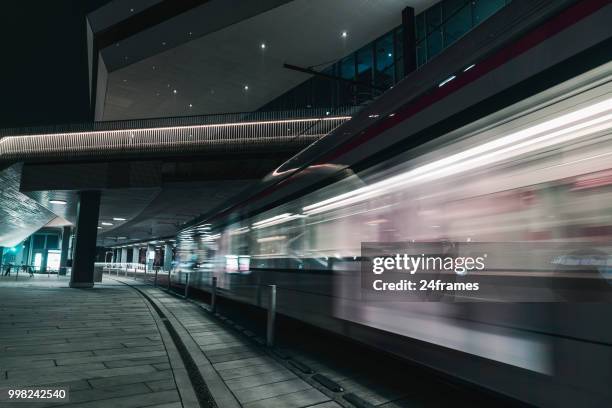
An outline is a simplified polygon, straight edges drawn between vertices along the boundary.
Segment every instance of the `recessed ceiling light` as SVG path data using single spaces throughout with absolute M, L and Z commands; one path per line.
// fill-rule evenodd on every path
M 171 92 L 173 92 L 173 94 L 177 94 L 177 90 L 175 89 Z
M 126 221 L 126 219 L 124 218 L 118 217 L 114 217 L 113 220 L 118 221 Z
M 54 199 L 52 199 L 48 201 L 50 202 L 48 203 L 54 204 L 65 205 L 68 203 L 64 200 Z
M 388 53 L 388 57 L 392 57 L 392 53 Z
M 101 222 L 101 225 L 107 226 L 111 226 L 114 224 L 107 222 Z
M 245 85 L 244 88 L 245 91 L 248 91 L 249 87 L 248 85 Z
M 348 36 L 348 32 L 346 31 L 342 31 L 341 36 L 342 38 L 346 38 Z
M 261 49 L 265 49 L 266 48 L 266 44 L 265 43 L 261 43 L 260 47 Z
M 193 105 L 191 103 L 188 105 L 190 109 L 191 107 L 192 109 Z

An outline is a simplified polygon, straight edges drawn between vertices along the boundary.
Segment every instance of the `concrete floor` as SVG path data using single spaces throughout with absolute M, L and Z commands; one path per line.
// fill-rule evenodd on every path
M 169 361 L 168 354 L 152 312 L 140 295 L 125 285 L 109 282 L 90 290 L 69 289 L 67 279 L 37 275 L 33 278 L 0 278 L 0 389 L 19 387 L 69 388 L 69 406 L 92 407 L 157 407 L 171 408 L 183 406 Z M 0 399 L 0 406 L 59 406 L 67 403 L 18 402 L 12 403 Z
M 166 319 L 174 326 L 192 359 L 196 364 L 217 407 L 280 408 L 304 407 L 333 408 L 341 406 L 274 359 L 252 340 L 203 312 L 201 307 L 130 279 L 118 278 L 133 285 L 152 299 L 167 317 L 160 318 L 147 300 L 135 289 L 107 276 L 93 289 L 69 289 L 67 277 L 37 275 L 32 278 L 24 276 L 0 279 L 0 391 L 5 393 L 9 387 L 69 388 L 69 400 L 57 402 L 9 402 L 0 395 L 0 405 L 10 407 L 47 406 L 94 407 L 125 407 L 188 408 L 201 406 L 195 397 L 194 388 L 172 338 L 161 322 Z

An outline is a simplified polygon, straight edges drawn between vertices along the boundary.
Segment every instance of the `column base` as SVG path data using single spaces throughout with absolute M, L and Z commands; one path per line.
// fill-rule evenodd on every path
M 94 287 L 94 283 L 84 282 L 70 282 L 69 286 L 72 288 L 92 288 Z

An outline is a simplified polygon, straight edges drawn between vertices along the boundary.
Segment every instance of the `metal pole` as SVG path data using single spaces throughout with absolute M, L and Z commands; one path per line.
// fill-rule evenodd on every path
M 155 269 L 154 284 L 155 287 L 157 287 L 158 273 L 158 269 Z
M 275 319 L 276 311 L 276 285 L 269 285 L 270 289 L 270 293 L 268 310 L 267 325 L 267 339 L 266 343 L 268 347 L 272 347 L 274 344 Z
M 217 281 L 217 277 L 212 277 L 211 294 L 211 303 L 210 308 L 212 313 L 216 313 L 216 297 Z
M 261 282 L 261 277 L 262 276 L 258 275 L 257 280 L 256 294 L 257 306 L 261 307 L 262 303 L 262 299 Z
M 16 280 L 18 280 L 19 271 L 19 267 L 17 267 L 16 270 Z
M 168 291 L 171 291 L 171 272 L 169 269 L 168 274 Z
M 187 299 L 189 294 L 189 281 L 190 273 L 187 273 L 186 276 L 186 282 L 184 294 L 184 298 Z

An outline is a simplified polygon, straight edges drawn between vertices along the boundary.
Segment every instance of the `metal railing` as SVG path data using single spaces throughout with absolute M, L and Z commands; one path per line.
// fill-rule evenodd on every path
M 328 111 L 314 109 L 268 113 L 263 112 L 160 119 L 144 119 L 136 121 L 101 122 L 63 127 L 33 128 L 0 130 L 0 160 L 11 161 L 46 159 L 89 159 L 148 154 L 167 154 L 206 152 L 241 152 L 292 146 L 297 147 L 309 144 L 330 133 L 349 119 L 358 109 L 349 106 L 333 115 Z

